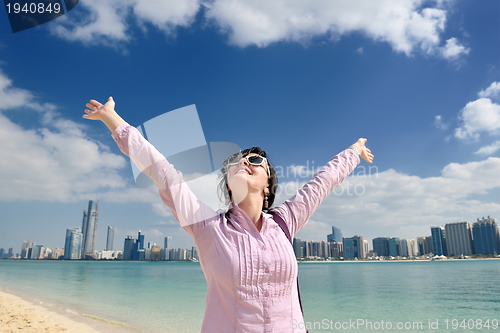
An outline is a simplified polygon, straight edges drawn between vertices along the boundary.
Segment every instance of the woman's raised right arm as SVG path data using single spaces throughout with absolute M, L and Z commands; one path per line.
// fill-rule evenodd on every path
M 163 201 L 172 211 L 177 219 L 183 227 L 194 236 L 195 234 L 194 225 L 202 221 L 213 218 L 218 214 L 215 211 L 201 202 L 193 193 L 183 179 L 182 173 L 174 168 L 174 166 L 167 161 L 165 157 L 138 132 L 135 127 L 129 125 L 114 111 L 115 103 L 111 96 L 104 105 L 97 101 L 93 100 L 86 104 L 86 113 L 83 118 L 95 120 L 101 120 L 110 130 L 121 151 L 126 155 L 130 157 L 139 170 L 151 178 L 159 190 L 160 197 Z
M 114 109 L 115 107 L 115 103 L 112 97 L 109 97 L 107 101 L 104 105 L 99 102 L 95 100 L 90 100 L 86 105 L 87 109 L 83 111 L 87 113 L 81 117 L 93 120 L 101 120 L 109 129 L 112 133 L 119 126 L 126 121 L 118 115 Z

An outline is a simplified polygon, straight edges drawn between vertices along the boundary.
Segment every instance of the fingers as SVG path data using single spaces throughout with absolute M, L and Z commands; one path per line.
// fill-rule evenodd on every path
M 88 108 L 83 111 L 87 114 L 82 115 L 83 118 L 93 119 L 92 115 L 100 108 L 104 105 L 102 104 L 96 100 L 90 100 L 85 106 Z
M 98 108 L 103 106 L 104 105 L 99 102 L 95 100 L 90 100 L 90 102 L 86 104 L 86 107 L 92 110 L 94 110 Z

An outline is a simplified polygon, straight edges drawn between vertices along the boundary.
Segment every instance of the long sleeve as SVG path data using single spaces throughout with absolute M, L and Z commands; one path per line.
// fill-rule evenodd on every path
M 139 170 L 151 178 L 159 190 L 160 197 L 166 205 L 170 208 L 177 219 L 183 227 L 187 227 L 214 217 L 218 214 L 203 203 L 192 193 L 187 184 L 183 179 L 182 173 L 174 168 L 158 150 L 152 145 L 138 132 L 136 128 L 125 123 L 116 128 L 112 135 L 113 139 L 117 142 L 118 146 L 123 153 L 130 157 Z
M 292 235 L 299 231 L 306 223 L 310 217 L 325 198 L 331 190 L 343 182 L 344 179 L 353 171 L 360 161 L 359 156 L 351 149 L 347 149 L 334 157 L 322 168 L 313 176 L 313 178 L 297 191 L 296 195 L 286 201 L 273 209 L 286 221 L 290 229 Z

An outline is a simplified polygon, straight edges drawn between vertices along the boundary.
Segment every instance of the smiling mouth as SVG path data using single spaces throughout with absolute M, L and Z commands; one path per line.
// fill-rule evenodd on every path
M 235 173 L 244 173 L 250 175 L 250 172 L 248 170 L 244 169 L 240 169 Z

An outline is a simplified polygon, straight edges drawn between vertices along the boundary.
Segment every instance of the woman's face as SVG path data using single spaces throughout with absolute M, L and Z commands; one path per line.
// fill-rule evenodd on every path
M 238 203 L 245 199 L 249 194 L 254 195 L 264 195 L 264 193 L 268 192 L 268 183 L 269 167 L 266 160 L 260 165 L 253 165 L 248 162 L 247 157 L 252 156 L 260 156 L 257 154 L 251 153 L 246 156 L 241 158 L 238 164 L 230 165 L 227 172 L 227 182 L 232 194 L 233 200 Z

